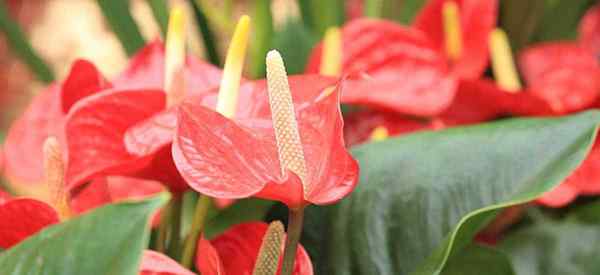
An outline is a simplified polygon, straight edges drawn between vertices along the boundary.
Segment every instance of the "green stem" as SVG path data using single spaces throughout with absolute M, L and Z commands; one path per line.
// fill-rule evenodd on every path
M 294 267 L 294 263 L 296 256 L 298 244 L 301 236 L 304 216 L 304 209 L 303 207 L 299 209 L 290 209 L 289 214 L 286 243 L 283 258 L 281 275 L 291 275 L 293 271 Z
M 383 5 L 383 0 L 367 0 L 365 3 L 365 8 L 364 10 L 367 17 L 377 18 L 381 18 L 382 17 Z
M 156 250 L 160 252 L 164 252 L 166 244 L 168 232 L 169 225 L 171 217 L 171 213 L 173 204 L 173 199 L 171 199 L 168 204 L 164 207 L 161 213 L 160 220 L 160 222 L 158 230 L 158 236 L 156 240 L 155 246 Z
M 179 252 L 180 247 L 181 223 L 182 208 L 183 196 L 178 196 L 173 198 L 173 203 L 171 211 L 171 219 L 170 239 L 168 249 L 168 255 L 174 255 Z
M 153 15 L 159 27 L 160 27 L 161 33 L 164 39 L 166 39 L 166 35 L 168 27 L 168 18 L 169 16 L 167 4 L 165 0 L 147 0 L 147 2 L 151 9 Z
M 206 56 L 209 62 L 216 66 L 220 66 L 219 56 L 216 45 L 216 41 L 208 21 L 198 1 L 190 0 L 194 12 L 195 18 L 197 23 L 204 43 L 204 47 L 206 52 Z
M 200 235 L 203 231 L 208 211 L 211 205 L 211 198 L 207 196 L 203 195 L 199 195 L 193 219 L 191 228 L 189 234 L 186 239 L 182 256 L 181 263 L 184 267 L 189 268 L 191 267 L 192 262 L 196 247 L 197 242 Z

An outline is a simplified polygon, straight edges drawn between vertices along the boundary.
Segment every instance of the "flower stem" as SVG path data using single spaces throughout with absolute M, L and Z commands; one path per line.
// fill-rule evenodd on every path
M 169 225 L 171 217 L 171 211 L 173 207 L 173 197 L 168 203 L 162 210 L 160 217 L 160 223 L 158 229 L 158 236 L 155 245 L 155 249 L 160 252 L 165 252 L 165 245 L 167 240 L 168 230 Z
M 294 267 L 294 263 L 296 256 L 298 244 L 301 236 L 304 216 L 304 207 L 297 209 L 289 209 L 288 229 L 283 258 L 282 269 L 281 275 L 291 275 L 293 271 Z
M 183 196 L 177 196 L 172 199 L 173 203 L 172 203 L 170 219 L 170 239 L 168 249 L 168 254 L 175 257 L 175 253 L 179 253 L 180 248 L 181 220 Z
M 192 263 L 193 257 L 195 253 L 196 247 L 197 242 L 200 235 L 203 231 L 206 218 L 209 209 L 211 204 L 211 198 L 207 196 L 203 195 L 199 195 L 192 223 L 191 229 L 186 239 L 182 256 L 181 260 L 181 264 L 186 268 L 190 268 Z

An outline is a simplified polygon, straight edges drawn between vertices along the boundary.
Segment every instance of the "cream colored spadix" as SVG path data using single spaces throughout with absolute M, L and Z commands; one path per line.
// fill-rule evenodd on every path
M 244 63 L 248 41 L 250 25 L 250 18 L 244 14 L 239 20 L 229 46 L 224 66 L 222 79 L 218 95 L 216 110 L 224 116 L 230 118 L 234 116 L 237 108 L 237 103 L 242 71 Z
M 292 97 L 285 68 L 283 60 L 280 54 L 275 49 L 267 53 L 266 62 L 269 101 L 281 168 L 283 174 L 287 169 L 298 175 L 302 181 L 305 195 L 308 193 L 310 183 L 306 182 L 307 174 L 307 169 L 297 121 L 296 119 Z
M 185 32 L 185 19 L 183 9 L 180 5 L 172 9 L 170 15 L 167 35 L 166 39 L 165 56 L 165 65 L 164 88 L 167 94 L 167 107 L 175 105 L 182 101 L 185 95 L 185 79 L 184 74 L 186 53 Z
M 442 11 L 443 25 L 445 37 L 445 45 L 447 56 L 452 60 L 456 60 L 460 58 L 462 54 L 463 49 L 462 40 L 462 30 L 460 20 L 460 12 L 458 6 L 454 0 L 448 0 L 443 3 Z
M 281 250 L 285 236 L 285 232 L 283 224 L 279 221 L 275 221 L 270 223 L 266 233 L 265 234 L 262 241 L 254 268 L 253 275 L 276 275 L 278 270 Z
M 490 35 L 489 42 L 491 57 L 492 69 L 498 86 L 510 92 L 518 92 L 522 87 L 518 76 L 512 53 L 511 48 L 506 33 L 497 27 Z
M 321 60 L 320 67 L 320 74 L 328 76 L 336 76 L 340 75 L 341 71 L 342 63 L 342 48 L 341 33 L 338 27 L 330 27 L 326 32 L 324 37 Z
M 61 147 L 58 141 L 55 137 L 48 137 L 45 141 L 43 146 L 44 162 L 43 160 L 46 185 L 50 194 L 50 199 L 49 203 L 54 206 L 59 214 L 61 220 L 69 218 L 71 214 L 69 203 L 69 197 L 68 193 L 65 189 L 64 182 L 64 172 L 65 170 Z

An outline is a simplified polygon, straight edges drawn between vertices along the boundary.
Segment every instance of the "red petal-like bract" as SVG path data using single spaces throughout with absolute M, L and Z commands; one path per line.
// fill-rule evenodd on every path
M 155 181 L 138 179 L 136 178 L 116 176 L 110 176 L 95 179 L 90 183 L 77 192 L 73 194 L 70 205 L 73 211 L 79 214 L 91 209 L 107 204 L 132 199 L 141 199 L 165 191 L 163 185 Z
M 328 94 L 334 84 L 331 78 L 312 75 L 290 77 L 289 81 L 294 100 L 306 162 L 309 169 L 306 179 L 307 191 L 305 196 L 299 178 L 289 171 L 282 176 L 270 114 L 258 112 L 255 117 L 238 120 L 231 120 L 202 105 L 191 103 L 184 103 L 179 110 L 177 133 L 173 145 L 173 157 L 179 171 L 193 189 L 213 197 L 222 198 L 242 198 L 254 195 L 264 198 L 282 201 L 289 206 L 299 206 L 308 202 L 318 204 L 334 203 L 352 191 L 357 181 L 358 167 L 356 162 L 345 149 L 342 133 L 343 123 L 339 109 L 338 89 Z M 257 82 L 254 92 L 266 94 L 265 81 Z
M 446 1 L 453 1 L 459 6 L 460 20 L 460 24 L 462 36 L 462 55 L 456 61 L 452 62 L 451 70 L 454 75 L 462 79 L 475 79 L 480 77 L 487 66 L 489 57 L 488 47 L 489 35 L 492 30 L 496 27 L 498 5 L 497 0 L 431 0 L 427 4 L 416 17 L 414 26 L 424 32 L 433 42 L 440 53 L 446 55 L 445 44 L 445 38 L 442 11 L 443 6 Z
M 199 240 L 197 249 L 196 268 L 200 271 L 202 275 L 227 275 L 252 274 L 254 266 L 264 235 L 267 231 L 268 225 L 260 222 L 241 224 L 237 225 L 217 237 L 209 242 L 203 239 Z M 301 245 L 297 251 L 295 264 L 293 272 L 294 275 L 312 275 L 314 270 L 308 254 Z
M 196 274 L 186 269 L 180 265 L 175 261 L 167 256 L 158 252 L 146 250 L 143 254 L 139 275 L 194 275 Z
M 365 111 L 357 111 L 344 116 L 344 135 L 347 146 L 351 146 L 359 144 L 369 140 L 376 127 L 385 127 L 391 137 L 423 130 L 430 130 L 438 128 L 434 121 L 420 120 L 392 113 L 367 110 Z
M 595 57 L 591 52 L 575 43 L 564 42 L 540 44 L 526 49 L 519 56 L 519 64 L 529 89 L 534 95 L 547 101 L 554 111 L 561 114 L 582 110 L 593 105 L 598 99 L 600 92 L 600 67 Z
M 449 75 L 447 62 L 444 57 L 429 40 L 424 33 L 416 29 L 408 28 L 388 21 L 368 19 L 358 19 L 348 23 L 342 28 L 343 57 L 342 74 L 347 78 L 345 82 L 346 86 L 342 95 L 342 102 L 347 103 L 365 105 L 403 114 L 422 116 L 432 116 L 440 113 L 452 102 L 457 84 L 454 78 Z M 318 73 L 321 60 L 321 44 L 313 50 L 306 72 L 313 73 Z
M 574 200 L 579 195 L 600 195 L 600 141 L 596 139 L 596 142 L 585 160 L 578 169 L 573 172 L 564 182 L 553 190 L 543 195 L 538 201 L 541 204 L 552 207 L 560 207 L 565 206 Z
M 106 81 L 102 75 L 93 64 L 85 60 L 77 60 L 72 66 L 69 75 L 62 85 L 61 102 L 63 112 L 65 115 L 76 102 L 101 90 L 110 88 L 111 84 Z
M 113 82 L 115 87 L 121 89 L 164 89 L 164 84 L 165 52 L 164 47 L 161 41 L 156 40 L 146 46 L 135 55 L 131 60 L 126 70 L 118 77 Z M 207 88 L 219 85 L 221 80 L 221 70 L 214 66 L 196 59 L 190 56 L 186 58 L 185 71 L 185 81 L 186 93 L 189 95 L 194 95 L 205 91 Z
M 43 182 L 43 161 L 42 146 L 47 137 L 54 136 L 63 144 L 65 144 L 64 124 L 65 116 L 75 102 L 110 86 L 93 64 L 83 60 L 78 60 L 72 66 L 71 71 L 62 85 L 53 84 L 36 96 L 24 113 L 12 126 L 5 142 L 5 170 L 8 178 L 15 188 L 22 192 L 28 192 L 20 189 L 32 184 Z
M 152 161 L 152 156 L 139 157 L 128 153 L 125 147 L 123 136 L 132 124 L 150 117 L 164 108 L 165 104 L 165 93 L 159 90 L 122 90 L 105 92 L 86 98 L 77 103 L 72 109 L 67 119 L 65 131 L 68 138 L 69 163 L 66 174 L 66 181 L 69 188 L 74 188 L 96 177 L 109 175 L 130 174 L 138 171 Z
M 588 10 L 585 15 L 581 20 L 579 26 L 579 40 L 582 46 L 583 46 L 592 52 L 593 55 L 597 57 L 600 53 L 600 5 L 596 5 Z
M 16 244 L 22 240 L 34 234 L 45 227 L 53 224 L 59 222 L 59 218 L 58 214 L 54 208 L 46 203 L 38 200 L 26 198 L 15 199 L 9 200 L 0 205 L 0 247 L 6 249 Z

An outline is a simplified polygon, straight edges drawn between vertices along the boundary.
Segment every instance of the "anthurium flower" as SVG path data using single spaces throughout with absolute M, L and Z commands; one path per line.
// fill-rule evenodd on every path
M 450 75 L 449 66 L 444 57 L 430 40 L 424 32 L 413 28 L 405 27 L 385 20 L 363 19 L 357 19 L 345 24 L 341 31 L 342 46 L 341 50 L 342 55 L 341 64 L 341 71 L 336 73 L 346 78 L 344 91 L 342 95 L 342 103 L 358 104 L 399 113 L 420 116 L 431 116 L 442 112 L 450 103 L 454 95 L 456 84 L 455 78 Z M 322 53 L 323 45 L 318 45 L 313 51 L 306 69 L 306 73 L 317 73 L 321 71 Z
M 430 0 L 421 10 L 415 19 L 413 26 L 423 31 L 433 43 L 438 50 L 450 61 L 452 74 L 462 79 L 476 79 L 481 76 L 488 64 L 489 54 L 487 41 L 490 33 L 496 26 L 498 5 L 498 1 L 494 0 L 483 1 L 477 0 Z
M 165 255 L 155 251 L 149 250 L 144 251 L 141 263 L 139 275 L 196 275 L 192 272 L 179 265 L 177 262 Z
M 236 225 L 214 239 L 209 241 L 203 238 L 200 239 L 197 246 L 196 268 L 203 275 L 225 275 L 252 274 L 263 238 L 267 230 L 268 225 L 260 222 L 253 222 Z M 293 274 L 296 275 L 313 275 L 313 268 L 309 256 L 301 245 L 297 251 Z
M 116 87 L 80 101 L 74 106 L 67 119 L 65 126 L 65 131 L 68 138 L 69 164 L 66 177 L 68 185 L 73 188 L 85 183 L 92 179 L 109 175 L 127 175 L 160 181 L 168 186 L 171 191 L 178 193 L 187 189 L 187 186 L 175 168 L 170 155 L 170 145 L 176 121 L 175 108 L 184 97 L 191 97 L 200 100 L 208 94 L 215 93 L 211 88 L 217 86 L 221 78 L 221 71 L 210 65 L 185 56 L 185 40 L 180 37 L 183 33 L 183 16 L 180 10 L 175 12 L 171 19 L 166 51 L 159 42 L 149 46 L 134 57 L 128 69 L 114 81 Z
M 579 34 L 579 40 L 580 44 L 588 49 L 597 57 L 600 53 L 600 5 L 595 5 L 586 12 L 584 16 L 581 20 L 578 28 Z
M 45 184 L 48 186 L 49 196 L 43 199 L 24 197 L 13 198 L 0 190 L 0 247 L 8 248 L 48 226 L 82 213 L 88 209 L 121 200 L 150 195 L 163 191 L 162 186 L 157 183 L 125 178 L 112 179 L 111 186 L 103 189 L 98 188 L 94 185 L 85 188 L 79 193 L 72 195 L 65 188 L 63 179 L 64 167 L 60 145 L 56 138 L 52 137 L 47 139 L 43 146 L 43 160 Z M 125 191 L 123 186 L 129 186 L 146 184 L 147 188 L 141 189 L 137 188 Z M 110 192 L 112 196 L 104 196 L 103 192 L 98 191 Z
M 271 115 L 267 112 L 259 112 L 253 116 L 241 119 L 225 117 L 209 108 L 193 102 L 187 102 L 181 105 L 178 112 L 178 122 L 176 134 L 173 144 L 173 156 L 178 169 L 191 187 L 197 191 L 212 197 L 233 199 L 254 196 L 281 201 L 292 207 L 300 207 L 309 203 L 324 204 L 335 202 L 352 191 L 357 181 L 358 167 L 356 162 L 345 149 L 342 133 L 343 123 L 339 108 L 339 93 L 344 84 L 336 84 L 336 79 L 314 75 L 303 75 L 290 77 L 289 84 L 282 62 L 273 64 L 277 69 L 268 67 L 269 89 L 264 81 L 254 82 L 254 95 L 269 94 L 271 106 Z M 297 164 L 293 170 L 286 165 L 290 161 L 296 161 L 296 157 L 303 159 L 306 165 Z M 283 120 L 276 116 L 285 111 L 285 118 L 296 118 L 295 122 L 280 124 Z M 282 92 L 285 103 L 277 101 L 281 97 L 274 92 Z M 282 133 L 291 133 L 285 137 L 293 139 L 292 141 L 280 137 Z M 288 108 L 283 110 L 273 108 L 274 104 Z M 271 53 L 273 58 L 281 60 L 277 53 Z M 295 153 L 288 153 L 288 149 L 293 149 Z
M 17 192 L 27 194 L 44 193 L 45 188 L 39 188 L 44 181 L 44 176 L 42 148 L 45 139 L 50 136 L 56 137 L 61 144 L 65 144 L 64 125 L 65 116 L 75 102 L 80 99 L 110 86 L 92 64 L 83 60 L 79 60 L 74 63 L 68 76 L 64 82 L 52 84 L 38 95 L 34 97 L 22 116 L 15 121 L 9 130 L 3 147 L 4 151 L 4 172 L 11 185 Z

